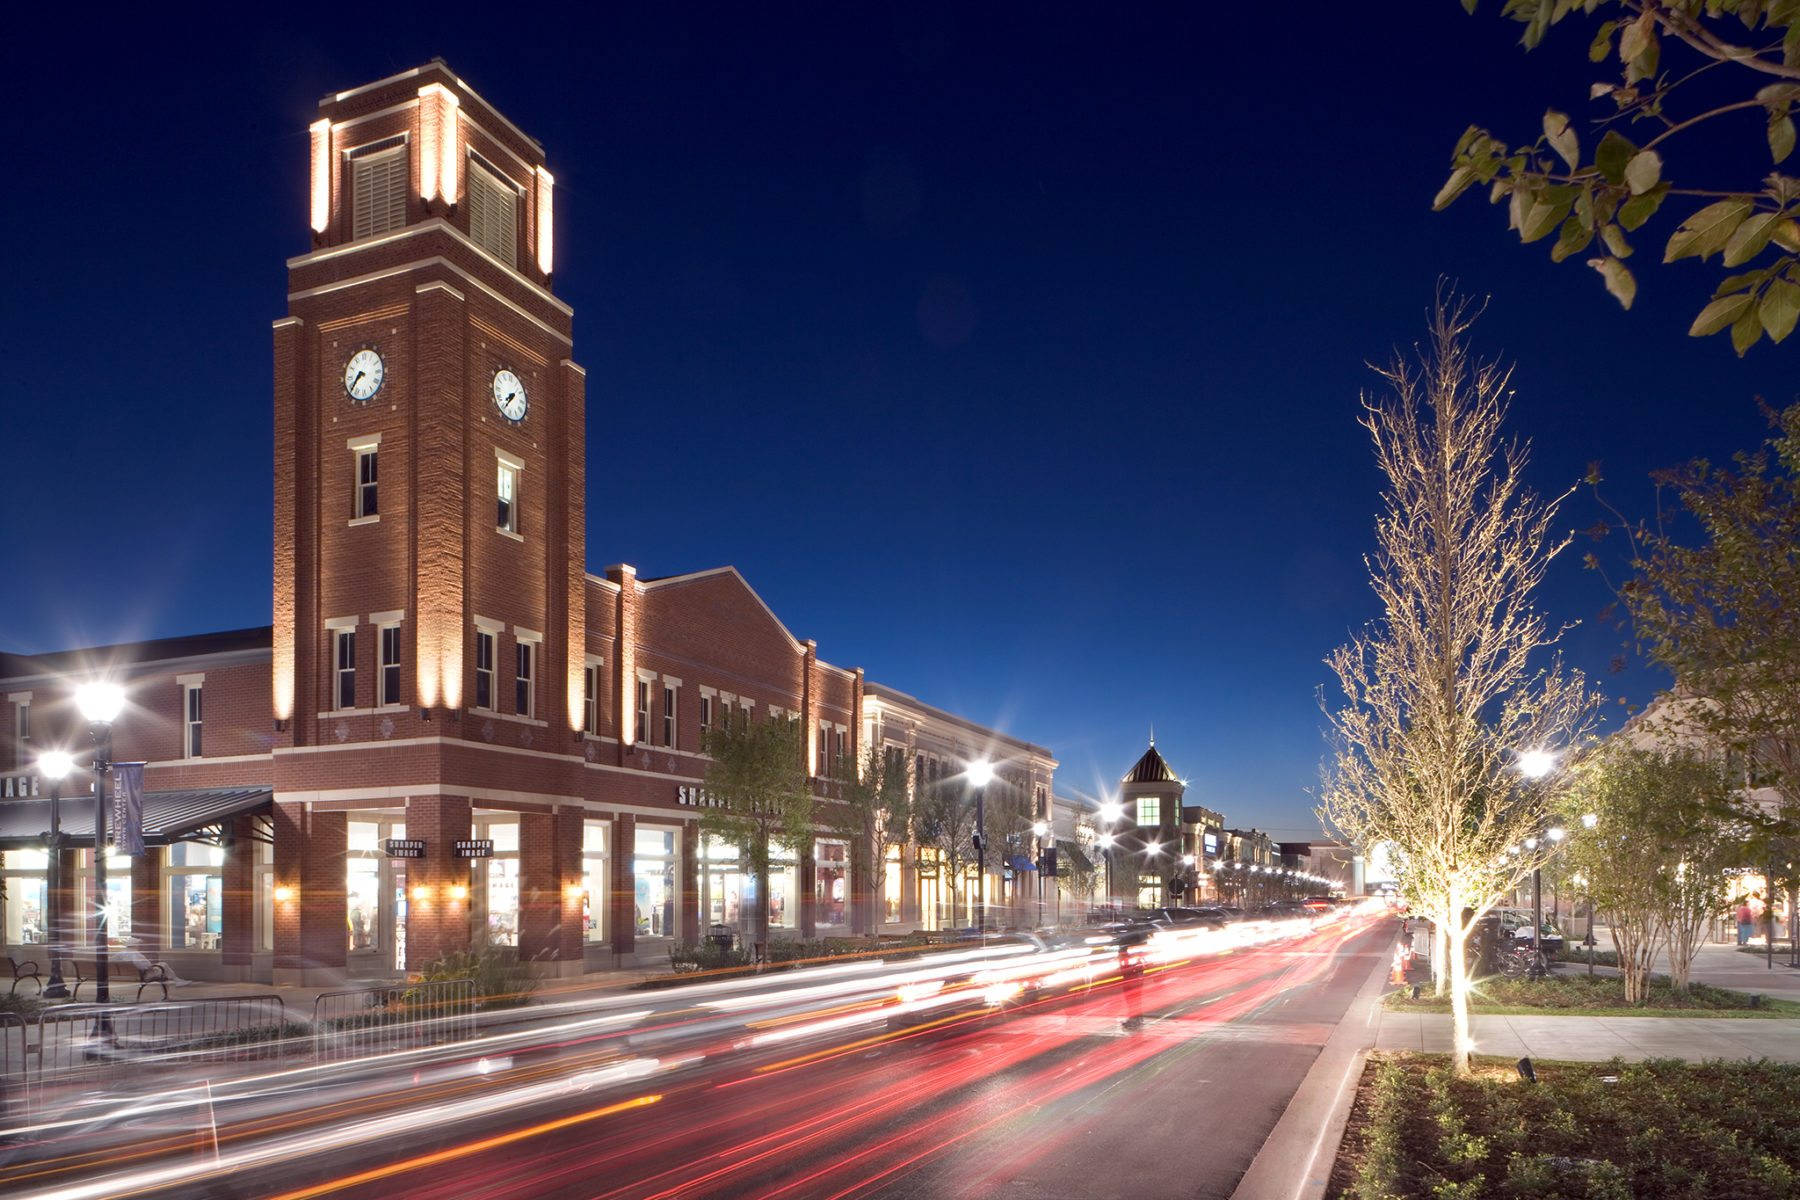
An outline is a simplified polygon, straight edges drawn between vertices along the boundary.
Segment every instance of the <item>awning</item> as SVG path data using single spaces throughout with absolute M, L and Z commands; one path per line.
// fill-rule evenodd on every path
M 267 788 L 239 789 L 195 789 L 145 792 L 144 802 L 144 837 L 146 844 L 167 846 L 230 817 L 268 808 L 273 793 Z M 19 849 L 46 845 L 50 826 L 50 799 L 41 797 L 0 802 L 0 848 Z M 92 795 L 84 792 L 62 798 L 60 824 L 67 845 L 92 846 L 94 828 Z
M 1007 861 L 1007 866 L 1015 872 L 1031 871 L 1036 869 L 1035 865 L 1027 856 L 1014 854 Z
M 1086 869 L 1092 869 L 1092 863 L 1073 840 L 1058 839 L 1056 843 L 1059 860 L 1059 869 L 1065 864 L 1073 865 Z

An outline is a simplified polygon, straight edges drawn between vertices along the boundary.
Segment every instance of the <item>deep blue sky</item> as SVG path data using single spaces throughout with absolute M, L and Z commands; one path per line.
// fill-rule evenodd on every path
M 11 160 L 0 340 L 15 383 L 0 419 L 9 500 L 0 509 L 0 649 L 29 650 L 264 623 L 269 620 L 270 321 L 284 313 L 284 258 L 305 249 L 305 128 L 318 97 L 439 56 L 546 147 L 557 179 L 557 289 L 576 309 L 576 357 L 589 369 L 589 568 L 629 560 L 648 577 L 731 563 L 828 659 L 1051 747 L 1071 789 L 1115 781 L 1141 750 L 1148 728 L 1200 800 L 1240 823 L 1305 836 L 1322 745 L 1316 697 L 1326 652 L 1374 610 L 1358 559 L 1370 544 L 1378 481 L 1355 415 L 1368 361 L 1417 336 L 1440 274 L 1492 299 L 1478 343 L 1518 360 L 1513 430 L 1536 441 L 1535 483 L 1558 490 L 1603 459 L 1619 501 L 1642 510 L 1648 469 L 1752 444 L 1763 431 L 1751 397 L 1792 400 L 1795 350 L 1762 346 L 1740 362 L 1723 340 L 1684 337 L 1711 283 L 1696 269 L 1644 267 L 1637 310 L 1617 311 L 1588 270 L 1516 243 L 1499 212 L 1471 197 L 1443 216 L 1428 212 L 1456 136 L 1472 120 L 1526 139 L 1551 102 L 1587 117 L 1585 33 L 1563 33 L 1527 57 L 1507 22 L 1433 3 L 1305 6 L 1268 21 L 1261 5 L 1103 6 L 585 6 L 570 17 L 544 5 L 456 12 L 448 5 L 227 9 L 212 18 L 14 28 L 1 72 Z M 1642 700 L 1651 678 L 1605 674 L 1621 635 L 1594 622 L 1606 594 L 1570 554 L 1543 600 L 1555 618 L 1584 622 L 1569 645 L 1609 689 Z M 1567 523 L 1586 526 L 1596 510 L 1578 495 Z

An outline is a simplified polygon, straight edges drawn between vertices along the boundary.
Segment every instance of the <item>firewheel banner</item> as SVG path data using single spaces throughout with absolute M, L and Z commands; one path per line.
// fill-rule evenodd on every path
M 114 844 L 118 852 L 132 856 L 141 856 L 145 850 L 143 838 L 143 787 L 145 762 L 115 763 L 112 768 L 115 786 L 114 809 Z

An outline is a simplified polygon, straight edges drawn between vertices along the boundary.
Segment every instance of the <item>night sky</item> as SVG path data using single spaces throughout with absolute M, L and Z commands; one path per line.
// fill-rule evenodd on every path
M 1724 339 L 1684 336 L 1713 279 L 1691 265 L 1655 267 L 1662 238 L 1640 238 L 1638 308 L 1623 314 L 1580 263 L 1552 264 L 1473 194 L 1441 216 L 1428 211 L 1458 134 L 1473 120 L 1525 141 L 1551 103 L 1588 118 L 1586 33 L 1564 31 L 1527 57 L 1494 4 L 1472 19 L 1452 0 L 1405 4 L 1108 6 L 586 6 L 567 16 L 537 5 L 291 7 L 292 25 L 262 27 L 267 5 L 142 24 L 14 26 L 2 63 L 12 180 L 0 197 L 7 239 L 0 339 L 16 382 L 0 417 L 8 500 L 0 510 L 0 648 L 25 651 L 268 623 L 272 320 L 285 313 L 285 258 L 306 250 L 306 129 L 318 98 L 439 56 L 546 148 L 556 179 L 556 289 L 576 310 L 576 358 L 589 369 L 589 569 L 630 561 L 648 578 L 731 563 L 824 658 L 1053 749 L 1063 791 L 1115 784 L 1155 726 L 1159 748 L 1232 823 L 1307 836 L 1320 757 L 1322 657 L 1375 610 L 1359 561 L 1370 546 L 1379 479 L 1355 416 L 1368 362 L 1417 337 L 1440 274 L 1491 300 L 1477 343 L 1518 361 L 1512 431 L 1536 441 L 1534 483 L 1560 491 L 1602 459 L 1613 498 L 1635 513 L 1650 506 L 1649 469 L 1752 445 L 1764 429 L 1752 399 L 1793 400 L 1795 349 L 1762 344 L 1740 362 Z M 1559 565 L 1543 603 L 1608 692 L 1641 702 L 1656 682 L 1647 670 L 1607 671 L 1624 635 L 1597 619 L 1608 595 L 1574 550 Z M 1578 493 L 1566 524 L 1584 528 L 1599 510 Z

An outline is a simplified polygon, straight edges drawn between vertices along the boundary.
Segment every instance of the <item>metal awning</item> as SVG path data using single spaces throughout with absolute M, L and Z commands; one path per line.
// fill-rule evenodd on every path
M 1058 839 L 1056 845 L 1060 862 L 1059 867 L 1064 863 L 1075 865 L 1087 869 L 1092 869 L 1092 863 L 1073 840 Z
M 144 839 L 147 845 L 164 845 L 197 837 L 226 818 L 268 810 L 273 795 L 270 788 L 242 788 L 238 789 L 194 789 L 146 792 L 144 796 Z M 50 828 L 50 799 L 41 797 L 0 802 L 0 850 L 45 846 Z M 92 847 L 94 826 L 92 795 L 85 792 L 62 798 L 60 824 L 67 845 Z
M 1016 854 L 1010 856 L 1006 861 L 1006 866 L 1016 872 L 1032 871 L 1036 869 L 1035 864 L 1025 856 Z

